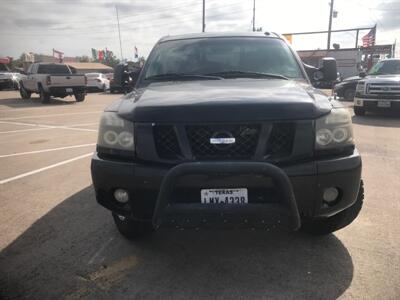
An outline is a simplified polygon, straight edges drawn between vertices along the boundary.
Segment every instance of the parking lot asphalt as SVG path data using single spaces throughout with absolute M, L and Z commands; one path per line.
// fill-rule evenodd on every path
M 180 231 L 160 230 L 150 237 L 132 243 L 121 237 L 114 226 L 109 212 L 96 204 L 90 176 L 90 157 L 95 148 L 98 121 L 103 108 L 119 96 L 108 94 L 89 94 L 83 103 L 75 103 L 72 98 L 54 99 L 44 106 L 38 99 L 21 100 L 18 93 L 13 91 L 1 91 L 0 99 L 0 299 L 210 299 L 400 299 L 400 117 L 371 115 L 353 118 L 356 142 L 363 159 L 363 176 L 365 184 L 365 202 L 359 218 L 347 228 L 326 237 L 311 237 L 299 232 L 293 233 L 269 231 Z M 352 103 L 345 103 L 350 109 Z

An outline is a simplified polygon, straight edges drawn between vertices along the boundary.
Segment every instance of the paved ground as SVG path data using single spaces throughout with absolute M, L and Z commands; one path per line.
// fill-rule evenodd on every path
M 373 116 L 354 118 L 356 140 L 363 157 L 366 194 L 365 205 L 359 218 L 347 228 L 325 238 L 311 238 L 305 234 L 256 231 L 159 231 L 153 236 L 138 242 L 128 242 L 118 234 L 108 212 L 96 204 L 89 174 L 90 155 L 94 149 L 100 112 L 109 103 L 116 99 L 118 95 L 90 94 L 84 103 L 56 100 L 44 106 L 36 98 L 30 101 L 20 100 L 17 93 L 2 91 L 0 98 L 0 298 L 61 299 L 89 298 L 94 299 L 214 299 L 335 299 L 400 299 L 400 118 Z

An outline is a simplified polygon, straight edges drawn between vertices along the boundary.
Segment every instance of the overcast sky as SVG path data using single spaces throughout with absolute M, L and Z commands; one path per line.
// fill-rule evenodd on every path
M 134 46 L 138 48 L 140 56 L 147 56 L 155 42 L 162 36 L 196 32 L 201 32 L 202 10 L 202 0 L 119 0 L 115 1 L 99 0 L 0 0 L 0 56 L 7 55 L 17 57 L 24 52 L 51 54 L 53 48 L 64 52 L 66 56 L 90 55 L 90 48 L 103 49 L 107 47 L 120 57 L 115 5 L 119 9 L 123 54 L 124 58 L 132 59 Z M 262 27 L 264 31 L 274 31 L 280 33 L 328 30 L 329 0 L 256 0 L 256 27 Z M 396 37 L 398 43 L 397 52 L 400 57 L 400 0 L 335 0 L 335 8 L 338 12 L 338 17 L 333 20 L 333 29 L 377 26 L 377 43 L 394 43 Z M 206 32 L 223 31 L 250 31 L 252 27 L 252 14 L 253 0 L 206 0 Z M 294 36 L 293 44 L 296 49 L 314 49 L 326 47 L 326 35 L 303 36 Z M 332 42 L 340 44 L 342 48 L 353 47 L 355 42 L 355 32 L 333 34 Z M 365 31 L 360 34 L 360 38 L 369 31 Z

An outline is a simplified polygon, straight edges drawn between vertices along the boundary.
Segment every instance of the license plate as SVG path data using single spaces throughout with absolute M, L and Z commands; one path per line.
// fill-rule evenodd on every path
M 201 203 L 204 204 L 248 204 L 248 192 L 247 188 L 238 188 L 236 189 L 201 189 Z
M 72 93 L 73 91 L 73 89 L 71 88 L 66 88 L 66 92 L 68 93 Z
M 387 108 L 391 107 L 391 102 L 389 101 L 378 101 L 377 103 L 377 107 Z

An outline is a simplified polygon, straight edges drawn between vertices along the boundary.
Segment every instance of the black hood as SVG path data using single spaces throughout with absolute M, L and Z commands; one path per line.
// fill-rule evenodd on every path
M 172 82 L 154 83 L 145 88 L 139 90 L 123 100 L 119 104 L 109 108 L 118 112 L 124 118 L 137 122 L 223 122 L 304 119 L 314 119 L 330 111 L 331 107 L 329 100 L 323 93 L 306 84 L 293 81 L 270 79 L 226 79 L 224 80 L 204 80 L 185 82 Z

